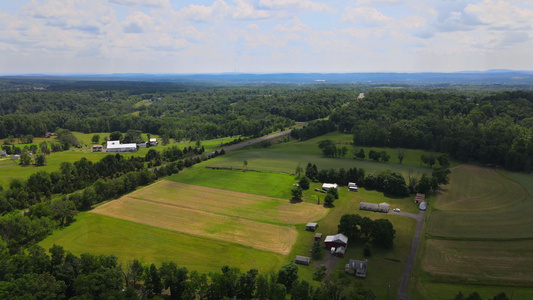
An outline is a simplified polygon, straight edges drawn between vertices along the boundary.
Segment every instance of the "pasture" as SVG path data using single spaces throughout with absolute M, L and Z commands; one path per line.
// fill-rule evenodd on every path
M 199 237 L 161 228 L 110 217 L 93 213 L 78 213 L 74 223 L 67 227 L 57 230 L 39 244 L 47 250 L 55 244 L 63 246 L 66 250 L 78 255 L 85 253 L 116 255 L 124 266 L 128 260 L 138 259 L 145 264 L 155 263 L 159 265 L 163 262 L 173 261 L 181 267 L 186 267 L 190 270 L 196 270 L 203 273 L 214 272 L 220 272 L 220 268 L 225 265 L 240 267 L 244 271 L 255 268 L 263 272 L 276 271 L 285 263 L 286 256 L 277 253 L 259 250 L 230 242 Z

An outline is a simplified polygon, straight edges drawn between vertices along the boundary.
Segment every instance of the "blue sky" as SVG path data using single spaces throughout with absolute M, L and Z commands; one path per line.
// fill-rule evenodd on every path
M 359 0 L 355 1 L 341 0 L 324 1 L 314 0 L 209 0 L 188 1 L 167 0 L 0 0 L 0 74 L 35 73 L 204 73 L 239 72 L 271 73 L 278 72 L 444 72 L 497 69 L 533 70 L 533 0 L 486 0 L 472 1 L 450 0 Z

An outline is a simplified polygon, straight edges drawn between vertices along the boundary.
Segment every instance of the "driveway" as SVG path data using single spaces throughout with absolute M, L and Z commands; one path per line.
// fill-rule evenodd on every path
M 407 292 L 408 281 L 410 276 L 410 273 L 414 264 L 414 262 L 422 230 L 423 223 L 425 211 L 421 211 L 417 214 L 389 211 L 389 214 L 395 214 L 415 219 L 417 221 L 417 225 L 415 231 L 414 237 L 412 242 L 411 247 L 402 276 L 400 287 L 398 293 L 398 299 L 407 300 L 411 300 Z

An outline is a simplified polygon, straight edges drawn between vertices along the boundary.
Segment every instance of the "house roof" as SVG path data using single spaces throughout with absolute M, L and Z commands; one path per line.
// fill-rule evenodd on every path
M 107 141 L 107 149 L 111 149 L 126 148 L 135 148 L 137 147 L 136 143 L 121 144 L 120 141 L 116 140 L 114 141 Z
M 156 138 L 150 138 L 149 141 L 152 142 L 156 142 L 157 141 Z
M 358 273 L 366 273 L 367 265 L 367 261 L 363 261 L 350 259 L 348 264 L 346 266 L 347 269 L 350 269 L 357 270 Z
M 311 223 L 308 223 L 307 222 L 306 227 L 314 227 L 318 226 L 318 224 L 313 222 L 309 222 Z
M 302 256 L 298 256 L 298 254 L 295 258 L 295 261 L 302 262 L 304 262 L 309 263 L 311 259 L 310 257 Z
M 323 183 L 322 187 L 323 189 L 326 188 L 338 188 L 338 185 L 335 183 Z
M 326 236 L 326 238 L 324 242 L 328 242 L 343 243 L 347 244 L 348 240 L 348 237 L 341 233 L 340 233 L 336 235 L 330 235 Z

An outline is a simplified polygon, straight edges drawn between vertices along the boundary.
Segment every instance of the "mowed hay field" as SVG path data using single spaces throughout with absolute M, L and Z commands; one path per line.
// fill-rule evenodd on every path
M 327 211 L 320 206 L 305 203 L 291 204 L 286 200 L 274 199 L 267 197 L 224 190 L 191 185 L 163 180 L 125 196 L 96 208 L 91 212 L 144 224 L 206 238 L 230 242 L 262 250 L 288 255 L 297 236 L 297 231 L 291 224 L 304 223 L 322 218 Z
M 533 188 L 531 183 L 533 179 L 530 175 L 509 173 L 503 171 L 497 172 L 491 169 L 472 166 L 461 166 L 453 169 L 450 178 L 450 182 L 442 194 L 438 196 L 433 210 L 427 224 L 427 233 L 433 237 L 460 239 L 482 240 L 515 239 L 533 238 L 533 219 L 530 214 L 533 206 Z M 492 194 L 499 195 L 499 198 L 492 197 Z M 483 191 L 489 189 L 490 195 Z
M 426 223 L 426 236 L 423 241 L 421 258 L 419 262 L 421 271 L 412 293 L 420 295 L 420 299 L 451 299 L 460 291 L 477 291 L 485 298 L 494 296 L 493 291 L 498 287 L 509 295 L 510 287 L 521 287 L 520 292 L 522 296 L 516 299 L 531 299 L 533 295 L 533 274 L 531 270 L 533 263 L 533 218 L 531 218 L 531 208 L 533 204 L 533 179 L 531 175 L 514 173 L 486 168 L 463 165 L 452 169 L 450 176 L 450 182 L 436 199 Z

